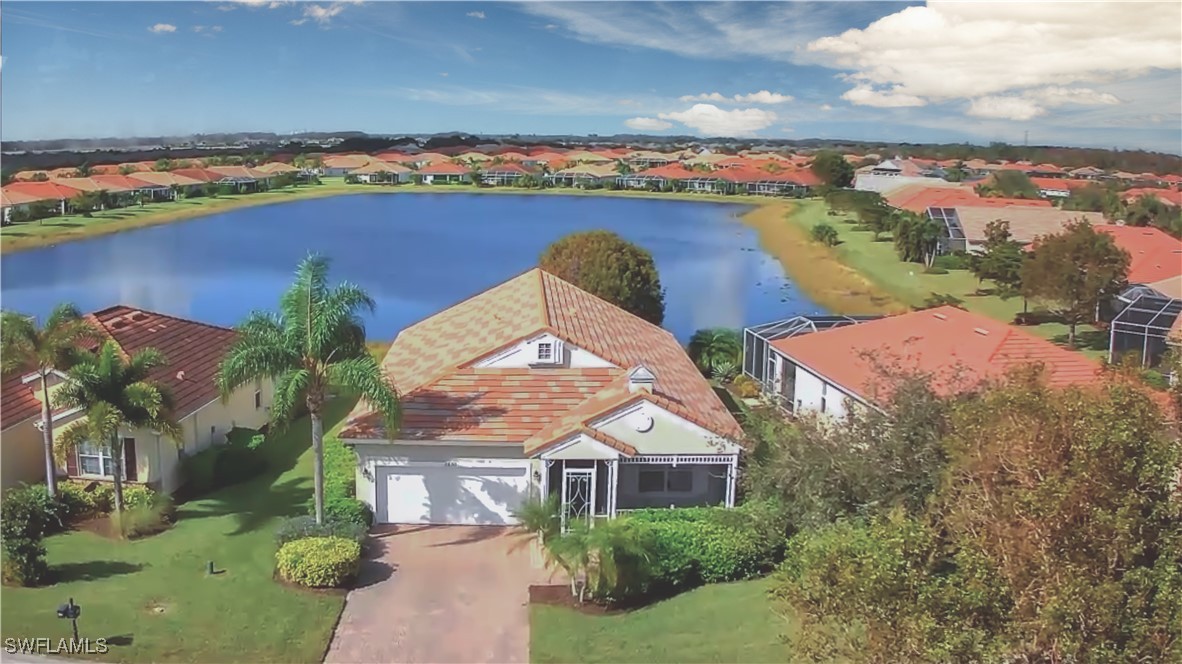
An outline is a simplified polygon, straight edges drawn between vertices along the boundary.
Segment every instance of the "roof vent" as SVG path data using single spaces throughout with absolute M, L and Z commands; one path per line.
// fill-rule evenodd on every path
M 185 371 L 181 370 L 176 373 L 176 379 L 180 381 L 181 381 L 185 380 L 186 376 Z
M 989 331 L 983 328 L 978 327 L 973 329 L 973 331 L 978 334 L 985 336 L 989 335 Z
M 143 321 L 148 319 L 149 317 L 147 314 L 141 311 L 136 311 L 131 314 L 131 319 L 134 321 Z
M 633 393 L 642 392 L 652 393 L 656 379 L 655 375 L 648 368 L 643 365 L 639 365 L 628 374 L 628 383 L 629 391 Z
M 128 322 L 121 318 L 117 318 L 112 320 L 109 325 L 113 329 L 122 329 L 128 326 Z
M 947 316 L 945 314 L 941 313 L 933 313 L 933 316 L 938 319 L 943 320 L 947 320 Z

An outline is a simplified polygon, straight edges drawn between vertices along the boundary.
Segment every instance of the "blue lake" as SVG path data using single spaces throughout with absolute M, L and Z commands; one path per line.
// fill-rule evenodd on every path
M 755 232 L 737 219 L 747 208 L 739 205 L 617 198 L 459 194 L 370 195 L 346 196 L 262 206 L 6 255 L 0 261 L 0 294 L 4 308 L 44 317 L 58 302 L 70 301 L 86 312 L 121 303 L 231 327 L 252 309 L 274 309 L 299 260 L 311 250 L 332 257 L 332 280 L 348 280 L 365 287 L 377 302 L 377 312 L 366 321 L 370 339 L 392 339 L 401 328 L 532 267 L 546 246 L 569 232 L 602 228 L 613 231 L 653 253 L 666 293 L 666 326 L 684 343 L 697 328 L 720 326 L 735 327 L 801 314 L 824 313 L 784 276 L 779 263 L 760 249 Z

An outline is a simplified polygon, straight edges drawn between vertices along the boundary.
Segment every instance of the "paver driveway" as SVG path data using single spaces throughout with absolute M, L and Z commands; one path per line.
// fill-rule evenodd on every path
M 441 663 L 482 662 L 512 663 L 528 661 L 528 585 L 545 582 L 548 575 L 540 569 L 510 528 L 468 526 L 396 526 L 371 538 L 357 588 L 349 596 L 326 657 L 325 662 L 396 662 Z

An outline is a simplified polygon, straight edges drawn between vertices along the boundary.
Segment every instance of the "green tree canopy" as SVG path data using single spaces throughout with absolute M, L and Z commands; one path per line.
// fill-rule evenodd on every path
M 843 188 L 851 185 L 854 178 L 854 168 L 844 157 L 841 153 L 830 150 L 822 150 L 815 155 L 810 168 L 825 185 L 832 187 Z
M 615 233 L 603 229 L 567 235 L 549 246 L 540 257 L 539 267 L 571 283 L 656 325 L 661 325 L 664 317 L 664 293 L 652 255 L 646 250 L 625 240 Z
M 978 187 L 985 196 L 998 196 L 1006 198 L 1035 199 L 1040 198 L 1039 190 L 1024 172 L 1016 170 L 1001 170 L 995 172 L 987 183 Z
M 1127 253 L 1116 245 L 1111 235 L 1096 231 L 1087 221 L 1077 220 L 1068 224 L 1062 232 L 1038 238 L 1032 257 L 1023 263 L 1020 278 L 1023 296 L 1040 302 L 1069 326 L 1068 343 L 1074 346 L 1078 324 L 1094 320 L 1098 304 L 1118 294 L 1126 285 L 1130 259 Z
M 1026 254 L 1021 245 L 1012 239 L 1008 222 L 1003 220 L 995 220 L 986 225 L 986 239 L 983 245 L 983 253 L 975 257 L 970 268 L 979 281 L 990 280 L 997 284 L 999 294 L 1006 296 L 1017 293 L 1021 283 L 1021 272 Z
M 906 211 L 898 211 L 894 213 L 893 230 L 893 237 L 896 249 L 903 261 L 918 262 L 930 267 L 936 256 L 943 230 L 940 225 L 925 214 L 919 214 Z
M 708 328 L 696 331 L 691 337 L 687 350 L 690 357 L 704 374 L 712 376 L 716 373 L 727 373 L 737 369 L 742 361 L 742 339 L 740 330 L 725 328 Z

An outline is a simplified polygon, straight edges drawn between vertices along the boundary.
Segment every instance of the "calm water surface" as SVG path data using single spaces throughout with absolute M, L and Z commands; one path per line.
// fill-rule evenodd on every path
M 683 342 L 699 327 L 736 327 L 793 315 L 823 312 L 783 276 L 779 263 L 759 248 L 756 233 L 737 219 L 747 208 L 738 205 L 613 198 L 457 194 L 373 195 L 338 197 L 248 208 L 200 218 L 7 255 L 0 261 L 1 306 L 42 317 L 59 302 L 70 301 L 86 312 L 122 303 L 231 327 L 252 309 L 274 309 L 299 260 L 312 250 L 332 257 L 332 280 L 350 280 L 367 289 L 377 302 L 377 312 L 366 320 L 369 338 L 390 340 L 401 328 L 534 266 L 546 246 L 569 232 L 602 228 L 614 231 L 653 253 L 666 293 L 666 326 Z

